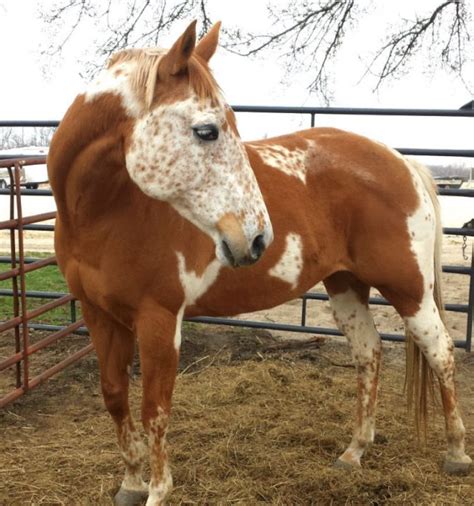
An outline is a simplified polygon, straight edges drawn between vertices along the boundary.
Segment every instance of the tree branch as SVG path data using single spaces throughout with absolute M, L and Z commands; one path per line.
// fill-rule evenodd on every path
M 406 28 L 400 29 L 384 43 L 370 63 L 366 73 L 372 70 L 379 61 L 383 61 L 381 69 L 375 72 L 378 77 L 375 89 L 379 88 L 383 81 L 390 77 L 395 77 L 407 66 L 413 56 L 422 48 L 427 34 L 431 32 L 434 40 L 427 49 L 432 52 L 442 44 L 439 56 L 444 64 L 459 72 L 461 71 L 464 63 L 462 47 L 464 40 L 471 40 L 464 21 L 468 14 L 463 3 L 448 0 L 438 6 L 430 15 L 415 21 Z M 444 31 L 443 22 L 448 11 L 452 11 L 451 25 L 448 31 Z M 457 56 L 452 56 L 453 44 Z

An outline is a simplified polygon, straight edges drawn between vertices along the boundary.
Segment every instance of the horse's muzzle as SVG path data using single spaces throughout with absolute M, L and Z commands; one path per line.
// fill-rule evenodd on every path
M 222 253 L 229 265 L 233 267 L 238 267 L 247 265 L 251 265 L 258 261 L 266 248 L 265 240 L 263 234 L 258 234 L 253 240 L 249 248 L 242 249 L 239 246 L 235 247 L 232 243 L 225 239 L 222 239 L 221 244 Z

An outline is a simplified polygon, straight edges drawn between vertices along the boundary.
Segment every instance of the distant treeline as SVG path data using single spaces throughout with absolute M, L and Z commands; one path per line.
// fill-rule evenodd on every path
M 468 181 L 471 176 L 471 169 L 474 173 L 474 169 L 461 165 L 455 164 L 450 165 L 428 165 L 428 166 L 434 177 L 458 177 L 464 181 Z M 474 160 L 473 162 L 473 168 L 474 166 Z
M 0 127 L 0 150 L 8 149 L 21 148 L 31 146 L 49 146 L 53 134 L 56 128 L 48 127 L 25 127 L 27 128 L 19 127 L 14 128 L 8 127 Z

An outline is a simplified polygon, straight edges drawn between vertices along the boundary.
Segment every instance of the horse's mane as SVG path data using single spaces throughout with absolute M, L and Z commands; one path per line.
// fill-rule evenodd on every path
M 114 54 L 109 61 L 108 68 L 123 62 L 135 62 L 136 66 L 132 75 L 130 76 L 132 89 L 145 103 L 150 108 L 153 97 L 156 75 L 161 58 L 166 54 L 167 50 L 160 48 L 148 48 L 146 49 L 127 49 Z M 209 99 L 216 103 L 220 94 L 220 89 L 207 64 L 203 59 L 196 55 L 192 55 L 188 62 L 187 73 L 190 85 L 200 99 Z

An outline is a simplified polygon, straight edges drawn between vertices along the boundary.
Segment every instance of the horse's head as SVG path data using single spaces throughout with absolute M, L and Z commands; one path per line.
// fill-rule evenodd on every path
M 273 239 L 272 226 L 259 187 L 236 128 L 234 114 L 225 102 L 207 64 L 216 49 L 220 24 L 216 24 L 196 46 L 195 25 L 194 21 L 169 50 L 154 49 L 125 51 L 114 56 L 108 67 L 107 74 L 123 82 L 122 95 L 130 97 L 126 106 L 136 119 L 130 138 L 126 140 L 126 164 L 130 176 L 143 192 L 151 197 L 168 202 L 183 216 L 210 236 L 216 244 L 216 255 L 223 264 L 238 266 L 255 262 Z

